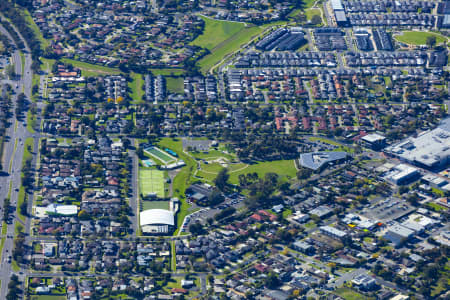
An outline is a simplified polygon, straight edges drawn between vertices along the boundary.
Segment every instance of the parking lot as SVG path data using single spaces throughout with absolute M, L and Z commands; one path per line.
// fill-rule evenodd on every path
M 186 216 L 183 222 L 180 232 L 188 232 L 188 227 L 191 222 L 199 222 L 202 224 L 206 224 L 206 220 L 209 218 L 214 218 L 215 215 L 222 210 L 231 206 L 237 209 L 241 208 L 244 204 L 243 205 L 244 196 L 235 194 L 231 197 L 226 197 L 224 202 L 220 204 L 214 208 L 203 208 Z
M 404 199 L 392 198 L 385 199 L 380 199 L 371 203 L 371 204 L 363 210 L 365 216 L 374 219 L 379 220 L 383 222 L 387 222 L 398 219 L 414 210 L 414 208 L 410 205 Z

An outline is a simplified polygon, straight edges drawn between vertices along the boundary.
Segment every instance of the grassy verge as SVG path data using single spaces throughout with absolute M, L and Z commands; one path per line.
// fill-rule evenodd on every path
M 26 160 L 28 160 L 32 158 L 32 153 L 34 146 L 34 142 L 33 138 L 27 138 L 25 142 L 24 149 L 23 159 L 22 162 L 22 166 L 24 166 Z M 25 189 L 23 185 L 21 185 L 19 189 L 17 205 L 17 213 L 20 219 L 24 222 L 25 222 L 26 216 L 21 213 L 20 206 L 24 203 L 25 199 Z M 23 173 L 21 173 L 21 177 L 24 177 Z
M 103 75 L 104 75 L 118 74 L 122 72 L 119 69 L 102 66 L 88 63 L 70 59 L 64 58 L 60 60 L 62 61 L 62 62 L 71 64 L 75 67 L 79 68 L 81 71 L 83 76 L 89 77 Z
M 43 50 L 50 45 L 50 44 L 49 40 L 45 39 L 42 34 L 39 28 L 34 21 L 31 16 L 28 10 L 24 10 L 22 11 L 25 18 L 25 20 L 34 33 L 35 37 L 40 41 L 41 45 L 41 49 L 43 49 Z
M 36 120 L 36 115 L 31 113 L 31 111 L 28 111 L 27 114 L 27 130 L 31 133 L 35 133 L 35 129 L 34 129 L 37 119 Z
M 14 260 L 12 260 L 11 266 L 13 271 L 15 272 L 19 272 L 20 271 L 20 267 L 16 261 Z
M 185 191 L 189 186 L 191 182 L 191 179 L 196 163 L 192 158 L 183 152 L 181 139 L 162 138 L 158 145 L 163 148 L 168 148 L 174 151 L 178 154 L 180 159 L 183 159 L 186 164 L 177 174 L 174 178 L 172 183 L 173 195 L 174 197 L 178 197 L 180 199 L 181 203 L 180 209 L 177 215 L 177 229 L 173 235 L 177 235 L 180 228 L 185 217 L 189 212 L 190 205 L 186 202 L 185 195 Z

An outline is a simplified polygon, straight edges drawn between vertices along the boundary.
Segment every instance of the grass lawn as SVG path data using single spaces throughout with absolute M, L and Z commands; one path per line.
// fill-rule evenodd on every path
M 297 172 L 293 160 L 280 160 L 278 161 L 273 161 L 261 162 L 251 165 L 236 172 L 230 172 L 229 182 L 233 184 L 239 184 L 238 176 L 241 174 L 253 173 L 256 172 L 261 179 L 267 173 L 272 172 L 277 174 L 280 176 L 286 176 L 289 178 L 295 177 Z
M 212 53 L 199 60 L 199 65 L 201 68 L 202 72 L 206 72 L 213 66 L 224 58 L 226 55 L 239 49 L 241 45 L 246 43 L 264 30 L 265 26 L 246 26 L 245 24 L 241 23 L 226 21 L 220 21 L 201 16 L 205 22 L 205 28 L 203 34 L 197 37 L 191 44 L 206 48 Z
M 118 74 L 122 72 L 119 69 L 106 67 L 104 66 L 96 65 L 83 62 L 75 60 L 64 58 L 60 60 L 65 63 L 69 63 L 78 68 L 81 69 L 82 75 L 82 76 L 91 77 L 102 75 L 114 74 Z
M 336 289 L 334 293 L 340 296 L 346 300 L 354 300 L 365 299 L 367 298 L 363 295 L 349 288 L 338 288 L 340 289 Z
M 24 147 L 24 151 L 22 165 L 24 165 L 26 161 L 32 159 L 32 153 L 34 146 L 34 142 L 33 138 L 28 138 L 25 140 Z M 19 189 L 17 207 L 17 212 L 20 219 L 24 222 L 25 222 L 25 216 L 21 213 L 20 208 L 21 204 L 25 201 L 25 190 L 24 186 L 21 185 Z M 23 176 L 23 173 L 20 175 Z M 30 150 L 27 149 L 30 148 Z
M 210 160 L 221 158 L 225 158 L 229 160 L 231 160 L 235 158 L 233 155 L 224 153 L 222 151 L 216 150 L 211 150 L 207 152 L 190 152 L 191 155 L 197 159 L 201 159 Z
M 158 197 L 163 198 L 165 197 L 165 183 L 164 172 L 159 170 L 149 169 L 139 169 L 139 188 L 140 194 L 147 195 L 151 193 L 156 193 Z
M 142 204 L 142 210 L 155 209 L 162 209 L 169 210 L 169 202 L 167 201 L 143 201 Z
M 310 9 L 305 10 L 305 14 L 307 18 L 308 21 L 311 21 L 312 17 L 316 15 L 321 16 L 321 12 L 320 9 L 312 8 Z
M 211 50 L 221 43 L 233 36 L 246 27 L 244 23 L 216 20 L 207 17 L 201 16 L 205 23 L 204 32 L 195 39 L 191 44 L 205 48 Z
M 185 217 L 189 213 L 189 209 L 190 205 L 186 201 L 184 194 L 186 189 L 191 183 L 191 179 L 196 163 L 192 158 L 183 152 L 182 143 L 181 139 L 163 138 L 159 141 L 158 145 L 163 148 L 168 148 L 174 151 L 178 154 L 179 158 L 183 160 L 186 164 L 177 174 L 174 178 L 172 184 L 173 196 L 179 198 L 181 202 L 180 210 L 177 214 L 177 229 L 174 233 L 174 235 L 177 235 L 180 228 Z
M 173 76 L 177 76 L 182 75 L 186 72 L 182 69 L 171 68 L 168 68 L 164 69 L 149 69 L 150 72 L 154 75 Z
M 52 295 L 33 295 L 29 297 L 31 298 L 29 299 L 34 300 L 64 300 L 68 298 L 66 296 Z
M 41 45 L 41 49 L 43 49 L 43 50 L 50 45 L 50 42 L 44 38 L 39 28 L 34 21 L 31 16 L 28 10 L 24 9 L 25 10 L 22 10 L 24 18 L 25 16 L 25 21 L 27 22 L 29 26 L 32 30 L 36 38 L 40 41 Z
M 6 222 L 4 221 L 3 220 L 2 225 L 1 235 L 6 235 L 7 231 L 7 226 L 8 226 Z
M 412 31 L 404 31 L 403 34 L 394 36 L 395 39 L 400 42 L 413 45 L 426 45 L 426 41 L 428 37 L 433 36 L 437 37 L 436 38 L 436 44 L 444 43 L 447 39 L 443 36 L 439 34 L 430 32 Z
M 142 87 L 144 83 L 144 80 L 141 74 L 139 74 L 132 72 L 130 75 L 133 80 L 133 81 L 128 83 L 128 86 L 131 90 L 131 97 L 134 102 L 142 102 L 144 94 L 144 89 L 143 91 Z
M 173 93 L 180 93 L 180 94 L 184 92 L 184 82 L 183 84 L 184 79 L 180 77 L 166 77 L 167 90 Z
M 443 211 L 447 210 L 446 209 L 445 207 L 433 202 L 428 202 L 427 205 L 428 206 L 434 210 L 438 212 Z
M 217 163 L 210 163 L 206 164 L 202 163 L 200 165 L 202 170 L 206 172 L 215 173 L 217 173 L 224 168 L 223 167 L 221 164 Z
M 12 270 L 15 272 L 19 272 L 20 271 L 20 267 L 14 259 L 13 259 L 11 263 Z
M 34 128 L 37 122 L 36 115 L 32 114 L 30 110 L 27 113 L 27 126 L 26 126 L 28 131 L 32 133 L 35 133 L 35 129 Z

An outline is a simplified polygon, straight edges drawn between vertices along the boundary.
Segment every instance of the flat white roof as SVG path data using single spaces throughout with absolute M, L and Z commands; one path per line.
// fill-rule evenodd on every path
M 362 140 L 366 141 L 370 143 L 372 143 L 378 141 L 385 140 L 386 138 L 384 136 L 374 133 L 370 134 L 369 134 L 363 137 L 362 136 Z
M 45 211 L 48 213 L 51 213 L 63 215 L 73 215 L 77 214 L 78 208 L 76 205 L 65 205 L 51 204 L 47 206 Z
M 160 209 L 151 209 L 143 211 L 140 214 L 140 226 L 151 225 L 162 224 L 167 225 L 174 226 L 174 216 L 172 212 L 168 210 Z

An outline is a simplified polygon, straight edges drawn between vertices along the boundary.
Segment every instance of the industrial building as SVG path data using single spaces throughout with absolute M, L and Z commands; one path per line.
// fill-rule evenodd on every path
M 385 238 L 397 246 L 401 244 L 405 241 L 406 241 L 414 235 L 414 231 L 404 226 L 399 224 L 395 224 L 395 225 L 390 226 L 387 230 L 384 236 L 384 238 Z
M 151 209 L 140 212 L 140 223 L 141 229 L 144 234 L 167 234 L 173 230 L 175 225 L 174 215 L 172 211 L 161 209 Z
M 432 170 L 437 170 L 446 167 L 450 160 L 450 129 L 445 124 L 435 129 L 423 133 L 416 137 L 411 137 L 399 143 L 386 148 L 384 151 L 401 159 L 425 168 Z
M 332 9 L 334 13 L 336 22 L 337 25 L 343 27 L 350 25 L 346 16 L 344 7 L 341 1 L 342 0 L 331 0 L 330 3 Z
M 335 152 L 314 152 L 301 154 L 300 157 L 299 162 L 301 166 L 311 169 L 315 171 L 325 167 L 332 163 L 336 163 L 341 162 L 347 159 L 347 152 L 341 152 L 337 151 Z
M 280 51 L 296 50 L 297 49 L 304 44 L 307 43 L 301 28 L 295 27 L 289 28 L 280 28 L 274 31 L 256 43 L 255 48 L 264 51 L 270 51 L 274 49 Z
M 384 179 L 385 179 L 397 185 L 400 185 L 405 184 L 414 180 L 415 179 L 419 178 L 421 174 L 420 173 L 418 169 L 408 165 L 404 164 L 399 164 L 391 169 L 384 175 Z
M 361 140 L 365 146 L 366 146 L 374 150 L 379 150 L 385 147 L 386 145 L 386 138 L 383 136 L 376 133 L 371 133 L 373 134 L 369 134 L 361 138 Z

